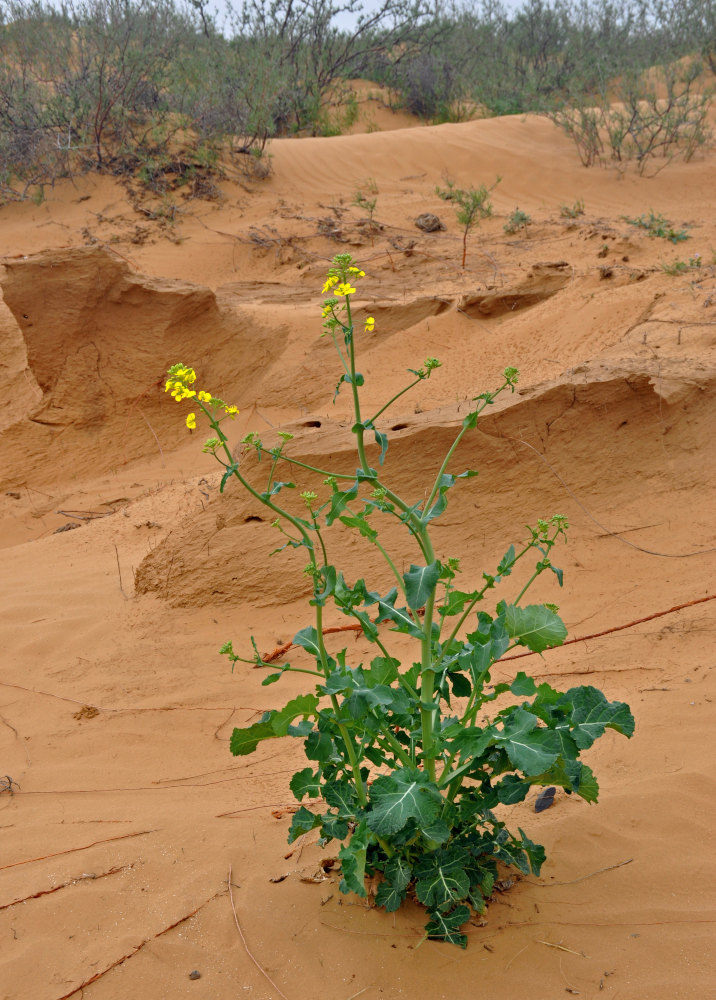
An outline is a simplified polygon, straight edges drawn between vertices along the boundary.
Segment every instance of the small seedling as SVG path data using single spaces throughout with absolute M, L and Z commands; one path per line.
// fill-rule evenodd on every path
M 375 226 L 374 217 L 377 205 L 378 186 L 373 178 L 368 178 L 363 187 L 358 189 L 354 194 L 353 204 L 367 212 L 369 221 L 369 226 L 372 235 Z
M 585 205 L 583 199 L 579 199 L 571 205 L 572 206 L 564 204 L 560 206 L 560 216 L 564 218 L 574 219 L 585 214 Z
M 670 263 L 662 262 L 660 264 L 662 270 L 667 274 L 673 276 L 677 276 L 699 268 L 703 266 L 703 262 L 700 254 L 695 254 L 687 260 L 677 259 Z
M 688 230 L 684 229 L 678 230 L 673 227 L 672 223 L 663 216 L 650 211 L 648 215 L 644 214 L 637 218 L 621 217 L 631 225 L 645 230 L 649 237 L 665 239 L 675 244 L 690 238 Z
M 505 233 L 510 234 L 515 234 L 521 229 L 525 229 L 532 221 L 530 216 L 517 207 L 511 214 L 503 228 Z

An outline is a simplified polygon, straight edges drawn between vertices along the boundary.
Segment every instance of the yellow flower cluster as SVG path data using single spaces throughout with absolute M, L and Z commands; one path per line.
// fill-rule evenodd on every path
M 168 378 L 165 387 L 165 392 L 170 391 L 173 398 L 178 402 L 186 398 L 190 398 L 197 395 L 196 391 L 190 388 L 196 380 L 196 374 L 194 369 L 180 365 L 173 366 L 169 371 Z
M 375 319 L 370 316 L 366 318 L 365 325 L 365 332 L 372 332 L 375 327 Z
M 232 419 L 239 413 L 238 407 L 227 404 L 222 400 L 203 390 L 197 391 L 192 387 L 196 381 L 196 373 L 194 369 L 180 363 L 170 367 L 165 387 L 165 392 L 170 392 L 172 397 L 178 402 L 186 399 L 195 397 L 207 414 L 204 404 L 211 406 L 215 413 L 223 408 L 224 413 Z M 196 413 L 191 412 L 186 419 L 186 426 L 192 430 L 196 429 Z

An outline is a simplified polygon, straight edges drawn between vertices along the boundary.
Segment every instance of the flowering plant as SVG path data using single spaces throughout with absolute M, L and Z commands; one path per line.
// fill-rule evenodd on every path
M 195 399 L 215 434 L 204 445 L 224 466 L 221 490 L 232 476 L 274 514 L 288 546 L 307 551 L 315 623 L 299 630 L 292 641 L 313 657 L 315 670 L 283 664 L 262 682 L 268 686 L 290 671 L 312 675 L 315 686 L 247 727 L 233 729 L 230 744 L 233 755 L 251 754 L 262 741 L 289 736 L 302 740 L 308 765 L 294 774 L 289 786 L 298 801 L 320 799 L 319 810 L 302 805 L 293 816 L 288 842 L 317 827 L 323 840 L 340 840 L 341 890 L 366 896 L 365 875 L 379 876 L 375 904 L 394 912 L 410 894 L 427 910 L 426 936 L 466 946 L 463 928 L 472 911 L 482 912 L 495 884 L 498 862 L 538 876 L 546 853 L 521 829 L 513 834 L 494 809 L 524 800 L 532 786 L 559 786 L 591 803 L 597 801 L 598 782 L 579 755 L 609 728 L 630 737 L 635 725 L 627 704 L 609 701 L 593 686 L 579 686 L 562 693 L 520 672 L 509 682 L 491 684 L 491 667 L 517 646 L 536 653 L 563 643 L 567 633 L 554 604 L 520 604 L 530 585 L 548 570 L 562 586 L 562 571 L 552 564 L 551 551 L 569 528 L 563 515 L 536 522 L 520 545 L 510 545 L 497 565 L 474 586 L 459 586 L 460 559 L 435 555 L 431 526 L 446 510 L 449 491 L 476 471 L 447 472 L 458 443 L 476 427 L 481 413 L 503 392 L 513 392 L 519 372 L 508 367 L 498 388 L 478 395 L 428 489 L 417 503 L 400 497 L 367 458 L 365 434 L 372 435 L 380 448 L 379 465 L 383 465 L 389 441 L 375 422 L 406 391 L 431 376 L 441 363 L 432 357 L 410 373 L 414 378 L 370 418 L 362 416 L 360 390 L 365 378 L 356 370 L 356 335 L 350 302 L 364 273 L 347 254 L 334 257 L 324 286 L 323 327 L 334 343 L 342 369 L 336 392 L 345 384 L 352 394 L 357 465 L 355 474 L 333 472 L 303 463 L 285 452 L 292 435 L 280 432 L 278 445 L 266 448 L 254 433 L 242 442 L 271 463 L 267 487 L 262 493 L 250 481 L 232 453 L 221 423 L 237 411 L 209 393 L 194 390 L 195 372 L 180 364 L 170 369 L 167 387 L 176 400 Z M 395 583 L 387 593 L 370 590 L 363 578 L 350 583 L 329 559 L 325 529 L 338 522 L 378 548 Z M 331 654 L 324 639 L 324 609 L 330 605 L 355 622 L 376 653 L 368 665 L 349 663 L 346 648 Z M 301 493 L 305 510 L 299 516 L 281 505 L 280 491 L 295 485 L 276 479 L 277 466 L 285 464 L 323 475 L 328 497 L 322 502 L 313 490 Z M 376 523 L 383 515 L 399 523 L 413 541 L 416 562 L 402 572 L 380 540 Z M 485 607 L 488 594 L 499 587 L 507 591 L 515 564 L 536 554 L 534 569 L 515 597 L 504 596 L 489 614 Z M 416 658 L 407 666 L 390 652 L 396 632 L 415 643 Z M 232 660 L 266 666 L 255 647 L 253 658 L 239 657 L 230 641 L 220 650 Z M 373 330 L 373 317 L 363 327 Z M 194 428 L 195 413 L 186 420 Z

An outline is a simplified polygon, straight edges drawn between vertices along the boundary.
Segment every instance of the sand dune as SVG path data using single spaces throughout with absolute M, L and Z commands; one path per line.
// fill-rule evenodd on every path
M 708 742 L 713 725 L 716 379 L 716 210 L 710 202 L 715 156 L 669 166 L 652 179 L 581 167 L 568 141 L 545 119 L 514 118 L 272 143 L 273 175 L 263 183 L 222 184 L 222 202 L 178 200 L 172 223 L 106 176 L 59 184 L 43 203 L 0 208 L 0 544 L 3 550 L 0 686 L 0 997 L 17 1000 L 93 998 L 275 997 L 249 952 L 289 1000 L 455 996 L 474 989 L 495 1000 L 537 1000 L 564 995 L 667 1000 L 707 996 L 713 984 L 714 786 Z M 368 272 L 356 301 L 356 317 L 375 316 L 377 329 L 361 341 L 366 407 L 379 406 L 428 355 L 444 365 L 381 419 L 392 435 L 385 466 L 406 494 L 418 500 L 476 393 L 497 384 L 506 364 L 521 368 L 519 391 L 495 405 L 454 460 L 481 472 L 455 495 L 436 535 L 443 555 L 462 554 L 465 569 L 480 574 L 538 517 L 563 511 L 572 525 L 558 601 L 572 637 L 591 636 L 662 612 L 666 614 L 532 658 L 534 673 L 568 686 L 584 678 L 632 705 L 638 729 L 631 742 L 606 737 L 588 758 L 602 785 L 598 807 L 560 795 L 553 808 L 536 815 L 532 796 L 514 808 L 514 819 L 547 848 L 542 878 L 520 879 L 470 928 L 467 952 L 420 939 L 424 918 L 416 906 L 388 915 L 338 893 L 338 878 L 320 867 L 331 847 L 287 848 L 289 779 L 302 757 L 290 740 L 232 759 L 227 746 L 231 730 L 304 688 L 293 676 L 264 689 L 263 672 L 238 664 L 233 675 L 217 650 L 224 642 L 271 651 L 309 622 L 302 558 L 270 555 L 277 538 L 262 509 L 231 488 L 219 494 L 219 472 L 161 385 L 166 366 L 179 359 L 198 368 L 204 385 L 241 408 L 230 441 L 256 429 L 270 444 L 279 428 L 294 432 L 293 454 L 311 464 L 351 468 L 348 400 L 332 398 L 339 373 L 320 326 L 320 290 L 327 260 L 337 252 L 353 252 Z M 451 206 L 434 193 L 447 172 L 458 186 L 494 182 L 495 215 L 470 237 L 466 270 L 460 268 L 462 237 Z M 334 539 L 347 573 L 383 579 L 373 550 L 351 537 Z M 650 237 L 624 220 L 654 209 L 691 233 L 679 246 Z M 375 228 L 352 199 L 369 176 L 378 187 Z M 533 218 L 527 229 L 508 236 L 502 226 L 516 205 Z M 425 210 L 439 215 L 447 229 L 425 234 L 413 222 Z M 702 265 L 672 276 L 661 266 L 697 255 Z M 580 198 L 586 214 L 565 219 L 559 208 Z M 241 939 L 226 887 L 230 870 Z M 355 657 L 370 652 L 349 636 Z M 556 599 L 548 584 L 534 598 Z

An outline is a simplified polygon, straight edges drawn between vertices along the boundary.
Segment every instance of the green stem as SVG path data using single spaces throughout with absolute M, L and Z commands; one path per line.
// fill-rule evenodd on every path
M 340 719 L 340 708 L 336 695 L 332 694 L 330 698 L 335 715 L 336 723 L 344 743 L 353 775 L 359 802 L 362 806 L 367 805 L 367 797 L 363 780 L 360 771 L 360 765 L 353 741 L 345 725 Z M 316 605 L 316 621 L 317 643 L 319 651 L 319 658 L 324 675 L 327 679 L 329 673 L 328 658 L 323 639 L 322 622 L 323 609 L 321 605 Z
M 425 613 L 423 621 L 423 637 L 421 641 L 421 673 L 420 702 L 423 755 L 427 772 L 431 780 L 435 782 L 436 774 L 434 743 L 434 732 L 439 716 L 439 709 L 428 707 L 434 700 L 435 671 L 432 660 L 432 626 L 435 598 L 435 588 L 426 601 Z M 428 563 L 434 562 L 435 557 L 430 538 L 426 529 L 422 528 L 421 534 Z
M 418 378 L 395 395 L 367 422 L 374 425 L 375 420 L 385 412 L 394 402 L 420 382 L 425 379 Z

